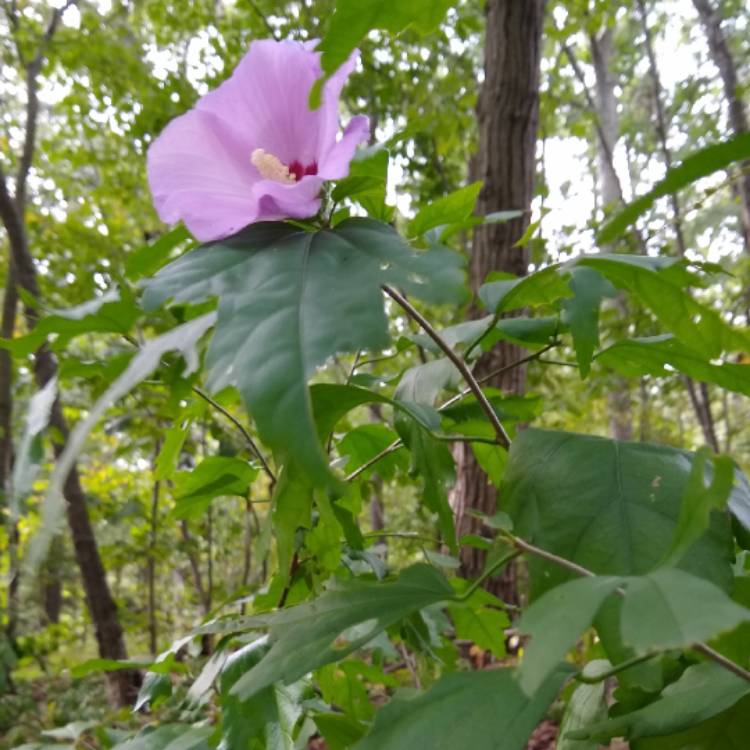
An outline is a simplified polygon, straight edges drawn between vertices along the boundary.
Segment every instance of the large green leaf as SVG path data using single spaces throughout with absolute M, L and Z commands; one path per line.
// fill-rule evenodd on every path
M 267 687 L 245 700 L 238 697 L 231 692 L 232 687 L 244 674 L 258 664 L 268 650 L 264 638 L 249 644 L 230 656 L 222 670 L 220 680 L 220 692 L 222 741 L 219 746 L 220 750 L 253 750 L 293 750 L 295 746 L 293 733 L 296 723 L 302 712 L 300 704 L 304 687 L 299 682 L 288 686 L 278 684 Z
M 385 628 L 424 607 L 453 597 L 453 590 L 439 571 L 428 565 L 415 565 L 404 571 L 397 580 L 387 583 L 378 583 L 355 581 L 325 593 L 313 601 L 279 612 L 267 619 L 272 624 L 269 636 L 270 650 L 258 664 L 238 680 L 231 692 L 244 700 L 280 680 L 288 685 L 312 670 L 341 658 L 366 644 Z
M 668 170 L 666 176 L 647 193 L 629 204 L 603 227 L 596 238 L 600 245 L 607 245 L 619 236 L 652 206 L 658 198 L 672 194 L 696 180 L 724 169 L 736 162 L 750 159 L 750 133 L 744 133 L 722 142 L 705 147 L 687 157 L 678 165 Z
M 532 697 L 594 619 L 604 600 L 614 592 L 623 579 L 616 577 L 600 577 L 596 576 L 569 581 L 547 592 L 533 603 L 523 615 L 518 625 L 520 632 L 531 635 L 531 641 L 524 654 L 519 671 L 519 682 L 524 692 Z
M 632 750 L 746 750 L 750 733 L 750 697 L 745 697 L 728 710 L 683 732 L 663 737 L 651 737 L 635 740 L 631 745 Z
M 692 454 L 656 444 L 619 442 L 599 437 L 528 428 L 512 444 L 502 497 L 513 520 L 515 533 L 547 550 L 572 560 L 600 575 L 639 575 L 647 573 L 659 563 L 669 548 L 676 529 L 683 497 L 692 466 Z M 691 547 L 679 566 L 728 589 L 731 578 L 730 562 L 733 555 L 728 517 L 714 516 L 708 531 Z M 568 579 L 571 573 L 540 559 L 529 559 L 532 595 L 536 596 Z
M 673 377 L 676 370 L 697 380 L 718 385 L 725 389 L 750 396 L 750 365 L 728 362 L 715 363 L 705 350 L 694 350 L 682 344 L 669 334 L 659 336 L 619 341 L 597 355 L 597 361 L 614 369 L 628 377 L 637 377 L 645 374 L 664 377 Z
M 689 667 L 679 679 L 665 689 L 657 700 L 637 710 L 570 732 L 568 737 L 605 742 L 614 737 L 622 736 L 632 740 L 644 737 L 672 734 L 702 722 L 730 708 L 750 692 L 750 684 L 713 662 L 706 662 Z M 664 747 L 686 748 L 692 745 L 668 745 Z M 661 746 L 655 743 L 654 748 Z M 725 746 L 713 745 L 717 748 Z
M 688 348 L 705 352 L 708 357 L 717 357 L 726 352 L 750 350 L 750 333 L 730 327 L 715 309 L 699 302 L 691 296 L 673 269 L 680 269 L 678 265 L 673 268 L 668 264 L 655 264 L 653 259 L 624 255 L 600 255 L 582 256 L 571 262 L 568 267 L 585 266 L 592 267 L 612 282 L 616 287 L 626 290 L 646 306 L 666 329 Z
M 414 253 L 390 226 L 370 219 L 348 219 L 334 229 L 311 233 L 278 223 L 255 224 L 232 237 L 190 252 L 165 268 L 145 284 L 143 304 L 150 309 L 172 298 L 176 301 L 199 302 L 214 295 L 220 298 L 218 321 L 207 357 L 210 388 L 218 390 L 228 385 L 237 385 L 264 442 L 285 460 L 297 462 L 316 484 L 331 484 L 330 472 L 315 429 L 307 382 L 317 368 L 338 352 L 384 348 L 390 341 L 380 285 L 388 282 L 429 301 L 455 301 L 464 297 L 460 258 L 444 250 Z
M 420 746 L 433 750 L 455 750 L 460 747 L 475 750 L 521 750 L 561 687 L 567 673 L 562 669 L 553 674 L 532 698 L 527 697 L 521 690 L 511 669 L 452 674 L 442 678 L 428 691 L 410 699 L 397 697 L 377 713 L 372 732 L 355 746 L 355 750 L 412 750 Z
M 736 603 L 725 593 L 710 582 L 676 569 L 662 568 L 642 577 L 629 579 L 626 586 L 626 592 L 621 611 L 621 632 L 624 643 L 640 654 L 654 648 L 661 650 L 685 647 L 707 640 L 731 630 L 750 619 L 750 610 Z

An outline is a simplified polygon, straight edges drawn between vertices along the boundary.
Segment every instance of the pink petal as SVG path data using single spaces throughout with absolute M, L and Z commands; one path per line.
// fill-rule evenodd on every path
M 358 146 L 369 139 L 370 129 L 368 117 L 360 115 L 354 117 L 348 124 L 341 139 L 322 157 L 318 169 L 318 175 L 325 179 L 340 179 L 347 176 L 349 172 L 349 165 Z
M 310 111 L 308 101 L 310 89 L 320 74 L 319 56 L 306 45 L 291 41 L 258 40 L 253 42 L 231 77 L 214 91 L 201 98 L 197 104 L 198 109 L 216 114 L 236 133 L 236 137 L 247 144 L 247 160 L 255 149 L 262 148 L 288 165 L 296 160 L 305 166 L 316 162 L 321 118 L 319 113 Z
M 319 197 L 323 180 L 317 176 L 306 176 L 294 183 L 282 183 L 271 180 L 262 180 L 256 183 L 253 189 L 253 198 L 258 204 L 258 215 L 256 220 L 278 220 L 286 218 L 308 218 L 314 216 L 319 210 L 321 201 Z
M 340 128 L 339 107 L 339 102 L 341 91 L 349 76 L 355 68 L 359 55 L 359 50 L 354 50 L 347 60 L 340 66 L 326 82 L 323 88 L 320 107 L 317 111 L 321 122 L 318 137 L 317 155 L 319 164 L 336 142 L 336 138 Z
M 172 224 L 182 220 L 194 236 L 202 242 L 230 235 L 255 220 L 258 208 L 252 198 L 251 191 L 257 179 L 243 146 L 218 118 L 207 112 L 194 109 L 172 121 L 152 144 L 148 151 L 147 164 L 148 177 L 157 213 L 164 222 Z

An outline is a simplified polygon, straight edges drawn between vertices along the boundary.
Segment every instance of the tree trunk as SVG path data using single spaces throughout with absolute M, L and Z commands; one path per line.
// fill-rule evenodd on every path
M 127 655 L 123 632 L 119 622 L 116 605 L 109 589 L 105 572 L 94 536 L 77 468 L 74 465 L 63 486 L 67 513 L 76 558 L 82 577 L 88 605 L 95 630 L 100 656 L 111 659 L 126 659 Z M 37 300 L 40 296 L 35 266 L 29 249 L 22 215 L 8 192 L 5 176 L 0 170 L 0 216 L 7 232 L 17 284 Z M 137 694 L 140 677 L 138 672 L 130 670 L 109 673 L 108 678 L 111 700 L 118 705 L 130 705 Z M 57 374 L 57 364 L 53 355 L 45 345 L 36 352 L 34 368 L 35 382 L 40 389 Z M 56 430 L 58 437 L 53 443 L 54 456 L 59 459 L 68 438 L 68 429 L 58 397 L 53 404 L 49 424 Z M 33 330 L 38 318 L 37 310 L 27 305 L 24 310 L 28 328 Z
M 668 141 L 668 124 L 663 99 L 664 95 L 648 22 L 648 13 L 644 0 L 637 0 L 640 15 L 651 79 L 656 132 L 666 170 L 672 169 L 673 160 Z M 705 383 L 701 383 L 698 387 L 690 377 L 684 376 L 684 381 L 707 444 L 716 452 L 720 450 L 716 436 L 709 391 Z M 670 193 L 670 200 L 672 211 L 672 222 L 678 256 L 684 257 L 687 250 L 683 229 L 683 220 L 680 202 L 676 193 Z
M 698 13 L 705 32 L 712 61 L 719 71 L 728 108 L 729 122 L 736 136 L 750 131 L 747 111 L 741 95 L 736 65 L 722 28 L 721 21 L 718 12 L 713 6 L 711 0 L 692 0 Z M 750 160 L 742 163 L 742 173 L 739 183 L 741 223 L 745 250 L 750 253 Z
M 472 178 L 484 181 L 477 208 L 480 215 L 500 210 L 518 209 L 524 212 L 521 217 L 508 222 L 477 227 L 474 234 L 470 266 L 470 281 L 475 292 L 489 272 L 498 270 L 524 276 L 528 265 L 527 249 L 514 246 L 529 224 L 529 212 L 533 192 L 539 108 L 539 66 L 545 2 L 541 0 L 488 0 L 485 8 L 486 24 L 484 78 L 477 107 L 479 134 L 479 150 L 472 162 Z M 477 510 L 490 515 L 496 511 L 497 492 L 478 465 L 469 446 L 460 443 L 456 448 L 457 480 L 450 497 L 459 536 L 480 531 L 482 524 L 468 512 Z M 502 342 L 480 360 L 477 370 L 479 377 L 520 359 L 519 346 Z M 525 384 L 525 369 L 520 367 L 510 370 L 489 383 L 507 393 L 522 394 Z M 464 547 L 461 554 L 462 574 L 475 578 L 482 572 L 486 556 L 483 550 Z M 488 588 L 515 599 L 514 585 L 507 586 L 501 580 L 490 582 Z
M 624 194 L 614 161 L 614 155 L 619 135 L 619 120 L 617 112 L 616 81 L 612 73 L 614 29 L 608 26 L 602 33 L 589 37 L 596 82 L 594 103 L 596 109 L 595 114 L 598 124 L 597 153 L 599 162 L 600 192 L 605 216 L 612 208 L 624 203 Z M 631 440 L 633 436 L 632 398 L 628 379 L 614 374 L 608 396 L 608 408 L 611 436 L 618 440 Z M 627 316 L 627 304 L 622 294 L 618 294 L 613 303 L 623 319 Z
M 11 353 L 5 349 L 0 349 L 0 486 L 6 507 L 10 500 L 10 481 L 13 459 L 12 423 L 13 404 L 12 389 L 13 371 Z M 17 627 L 19 577 L 18 553 L 19 533 L 17 521 L 9 516 L 7 532 L 9 565 L 6 611 L 6 635 L 14 649 Z M 18 301 L 17 289 L 12 264 L 9 264 L 0 324 L 0 335 L 4 338 L 12 338 L 14 332 Z
M 152 490 L 152 499 L 150 519 L 149 549 L 147 563 L 148 609 L 148 623 L 150 651 L 153 656 L 157 656 L 158 650 L 157 616 L 156 597 L 156 554 L 158 534 L 158 517 L 161 482 L 155 479 Z M 159 452 L 160 442 L 157 443 L 155 462 Z

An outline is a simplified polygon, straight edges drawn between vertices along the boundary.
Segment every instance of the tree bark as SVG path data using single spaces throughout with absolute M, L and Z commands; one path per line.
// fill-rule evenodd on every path
M 736 136 L 750 131 L 746 107 L 740 95 L 740 84 L 734 59 L 722 27 L 721 19 L 718 12 L 713 6 L 711 0 L 693 0 L 693 4 L 698 13 L 705 32 L 712 61 L 719 71 L 728 108 L 729 122 Z M 740 204 L 740 213 L 745 251 L 750 252 L 750 160 L 742 163 L 742 173 L 739 182 Z
M 149 549 L 147 563 L 148 609 L 148 624 L 150 651 L 153 656 L 158 655 L 158 638 L 156 596 L 156 555 L 158 532 L 158 516 L 161 484 L 159 480 L 155 480 L 152 489 L 152 498 L 150 520 Z M 160 444 L 157 443 L 155 462 L 158 455 Z
M 108 585 L 105 572 L 94 536 L 77 468 L 74 466 L 67 478 L 64 487 L 67 515 L 77 562 L 81 573 L 89 609 L 95 629 L 100 657 L 112 659 L 126 659 L 127 655 L 123 632 L 118 619 L 117 608 Z M 37 300 L 40 295 L 35 266 L 29 249 L 22 215 L 8 192 L 6 177 L 0 169 L 0 216 L 7 232 L 17 284 Z M 136 671 L 124 670 L 108 674 L 111 701 L 119 705 L 130 705 L 137 694 L 140 676 Z M 41 389 L 57 372 L 57 363 L 47 346 L 42 346 L 35 355 L 34 374 L 36 384 Z M 56 459 L 61 455 L 68 437 L 68 428 L 58 397 L 53 405 L 49 422 L 60 438 L 53 440 L 53 449 Z M 37 309 L 25 305 L 24 312 L 28 328 L 33 330 L 38 318 Z
M 7 349 L 0 349 L 0 486 L 6 507 L 10 499 L 10 481 L 13 459 L 12 423 L 13 406 L 12 387 L 13 374 L 11 354 Z M 6 635 L 14 649 L 17 629 L 18 597 L 19 579 L 18 552 L 19 534 L 17 522 L 9 516 L 7 532 L 8 540 L 9 566 L 6 615 Z M 13 338 L 18 302 L 18 297 L 13 266 L 9 263 L 0 324 L 0 335 L 4 338 Z
M 529 212 L 533 193 L 539 111 L 539 73 L 545 2 L 541 0 L 488 0 L 485 7 L 486 23 L 484 78 L 477 107 L 480 146 L 470 168 L 472 178 L 484 182 L 477 208 L 479 214 L 515 209 L 523 211 L 523 215 L 506 223 L 482 225 L 474 231 L 470 266 L 470 281 L 475 292 L 490 271 L 500 270 L 521 276 L 527 272 L 528 259 L 527 249 L 514 246 L 529 224 Z M 477 463 L 468 445 L 460 444 L 456 446 L 457 480 L 450 496 L 459 536 L 480 531 L 482 524 L 468 511 L 477 510 L 487 514 L 495 513 L 497 492 Z M 520 357 L 518 346 L 502 342 L 480 360 L 477 370 L 479 376 L 512 363 Z M 508 393 L 521 394 L 525 386 L 525 370 L 518 366 L 489 383 Z M 462 574 L 475 578 L 482 572 L 486 556 L 483 550 L 465 547 L 461 551 Z M 504 585 L 502 579 L 489 582 L 488 588 L 510 599 L 517 597 L 513 585 Z
M 649 74 L 651 79 L 656 132 L 664 164 L 667 170 L 671 169 L 673 162 L 671 150 L 668 141 L 668 125 L 663 98 L 664 94 L 653 45 L 645 0 L 637 0 L 649 66 Z M 685 376 L 683 379 L 707 444 L 716 452 L 720 451 L 715 430 L 709 391 L 705 383 L 700 383 L 698 387 L 690 377 Z M 680 202 L 676 193 L 670 193 L 670 200 L 672 211 L 672 223 L 678 256 L 684 257 L 687 250 L 683 229 L 683 220 Z

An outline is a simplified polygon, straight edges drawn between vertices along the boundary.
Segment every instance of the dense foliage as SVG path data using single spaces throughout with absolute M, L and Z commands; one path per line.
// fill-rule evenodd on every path
M 482 62 L 483 18 L 477 2 L 350 0 L 303 2 L 91 2 L 9 2 L 2 20 L 1 148 L 6 256 L 0 411 L 8 417 L 0 459 L 3 483 L 4 634 L 0 638 L 0 748 L 234 749 L 524 748 L 543 722 L 553 722 L 561 750 L 592 750 L 621 737 L 635 750 L 745 748 L 750 727 L 750 530 L 748 264 L 741 186 L 750 166 L 750 133 L 736 131 L 697 18 L 674 17 L 678 2 L 548 2 L 543 40 L 537 186 L 533 204 L 479 215 L 474 108 Z M 159 132 L 230 75 L 254 38 L 322 39 L 322 78 L 308 91 L 311 129 L 330 107 L 326 84 L 358 45 L 362 59 L 342 93 L 349 114 L 370 116 L 370 143 L 360 146 L 341 178 L 325 180 L 312 218 L 258 198 L 258 222 L 197 241 L 183 225 L 165 227 L 151 206 L 145 158 Z M 515 245 L 531 257 L 528 274 L 469 277 L 472 232 L 513 221 L 531 210 L 531 221 Z M 462 533 L 455 519 L 456 448 L 467 445 L 499 499 L 495 513 L 472 511 L 481 533 Z M 79 478 L 112 609 L 99 607 L 81 556 L 71 475 Z M 746 7 L 729 0 L 717 4 L 736 65 L 740 103 L 750 80 Z M 160 169 L 186 169 L 177 194 L 226 189 L 197 143 Z M 481 366 L 487 353 L 510 343 L 520 355 L 501 370 L 525 372 L 525 390 L 503 391 Z M 596 77 L 606 39 L 618 117 L 612 141 Z M 676 38 L 695 51 L 695 68 L 658 77 L 665 47 Z M 261 168 L 292 185 L 303 185 L 275 156 Z M 480 574 L 467 574 L 466 550 L 483 554 Z M 606 196 L 608 168 L 619 186 L 619 199 Z M 23 266 L 19 247 L 34 256 L 33 270 Z M 191 199 L 187 215 L 213 206 Z M 611 428 L 626 419 L 632 440 Z M 627 408 L 613 417 L 613 392 Z

